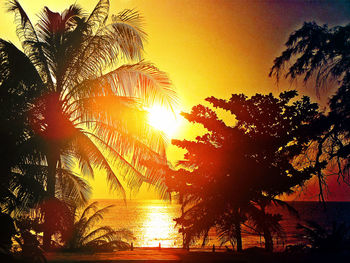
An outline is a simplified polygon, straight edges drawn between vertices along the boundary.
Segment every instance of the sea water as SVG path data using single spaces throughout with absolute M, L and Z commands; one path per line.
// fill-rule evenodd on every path
M 121 200 L 104 199 L 94 200 L 98 202 L 98 206 L 101 208 L 109 205 L 113 205 L 105 215 L 103 221 L 99 224 L 111 226 L 115 229 L 127 229 L 131 231 L 136 239 L 132 241 L 135 247 L 172 247 L 182 247 L 182 236 L 179 232 L 179 227 L 173 219 L 180 216 L 182 207 L 178 204 L 159 200 L 129 200 L 125 201 Z M 350 225 L 350 202 L 326 202 L 326 211 L 323 204 L 318 202 L 289 202 L 299 213 L 299 217 L 289 213 L 287 210 L 279 208 L 271 208 L 271 213 L 280 213 L 283 217 L 281 224 L 286 233 L 284 237 L 275 240 L 276 248 L 281 249 L 288 245 L 303 242 L 295 236 L 300 230 L 296 229 L 297 223 L 304 224 L 309 220 L 315 221 L 322 225 L 327 227 L 331 226 L 333 222 L 344 222 Z M 260 235 L 244 233 L 243 236 L 243 247 L 263 246 L 263 239 Z M 211 248 L 213 244 L 217 247 L 220 247 L 220 242 L 217 238 L 214 228 L 209 234 L 209 239 L 206 246 Z M 199 241 L 191 247 L 200 247 L 201 242 Z

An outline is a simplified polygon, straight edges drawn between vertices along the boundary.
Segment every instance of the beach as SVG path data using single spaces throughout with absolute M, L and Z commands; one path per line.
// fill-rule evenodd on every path
M 146 263 L 178 262 L 189 263 L 201 262 L 210 263 L 233 262 L 251 263 L 266 262 L 277 263 L 281 262 L 286 263 L 303 262 L 307 263 L 318 262 L 348 262 L 349 258 L 348 254 L 303 254 L 268 253 L 261 252 L 248 252 L 236 253 L 220 251 L 216 252 L 204 251 L 188 251 L 183 249 L 169 248 L 157 249 L 159 248 L 139 248 L 132 251 L 121 251 L 110 253 L 85 254 L 81 253 L 47 253 L 46 256 L 49 263 L 73 263 L 77 262 L 94 263 L 94 262 L 115 263 L 119 262 L 122 263 L 130 262 L 139 263 L 143 262 Z

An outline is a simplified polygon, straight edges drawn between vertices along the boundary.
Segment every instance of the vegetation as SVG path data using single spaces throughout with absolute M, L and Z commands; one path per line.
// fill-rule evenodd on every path
M 220 120 L 212 109 L 200 105 L 193 107 L 190 114 L 184 113 L 184 117 L 191 122 L 202 124 L 209 132 L 202 136 L 198 136 L 195 141 L 181 140 L 173 140 L 174 145 L 186 149 L 185 160 L 178 163 L 190 171 L 180 170 L 171 174 L 167 181 L 169 189 L 181 193 L 184 197 L 184 214 L 176 221 L 183 226 L 187 244 L 196 237 L 203 237 L 203 245 L 211 228 L 216 226 L 231 242 L 235 241 L 238 250 L 242 250 L 241 226 L 249 214 L 257 220 L 257 216 L 264 216 L 264 221 L 260 218 L 255 225 L 264 233 L 266 249 L 273 250 L 271 232 L 279 233 L 279 219 L 277 215 L 271 215 L 265 212 L 265 207 L 281 194 L 293 192 L 293 187 L 304 184 L 316 170 L 312 167 L 295 168 L 292 163 L 295 158 L 304 151 L 315 136 L 313 125 L 314 121 L 322 117 L 318 112 L 317 104 L 311 103 L 307 96 L 291 102 L 297 95 L 296 91 L 282 92 L 277 99 L 272 94 L 266 95 L 258 94 L 250 98 L 243 95 L 234 95 L 227 101 L 212 97 L 205 99 L 215 107 L 226 110 L 235 116 L 236 122 L 234 126 L 227 126 L 224 121 Z
M 19 247 L 14 250 L 19 254 L 19 260 L 22 262 L 47 262 L 47 261 L 40 246 L 40 242 L 42 237 L 38 234 L 42 231 L 42 225 L 38 217 L 36 218 L 31 217 L 27 216 L 20 216 L 16 218 L 16 225 L 19 231 L 19 236 L 16 236 L 15 239 Z
M 285 239 L 285 233 L 280 223 L 284 217 L 279 213 L 272 214 L 268 209 L 269 207 L 275 208 L 277 207 L 287 209 L 293 217 L 298 217 L 298 212 L 291 206 L 287 203 L 276 198 L 261 196 L 257 201 L 253 202 L 249 209 L 248 214 L 248 223 L 251 227 L 259 236 L 263 236 L 265 243 L 265 250 L 271 252 L 273 251 L 274 247 L 273 237 L 281 239 Z
M 18 169 L 19 165 L 39 165 L 43 173 L 39 174 L 45 186 L 45 193 L 39 199 L 51 202 L 57 195 L 57 177 L 64 171 L 72 171 L 77 161 L 82 174 L 93 176 L 93 167 L 105 170 L 111 190 L 117 190 L 124 195 L 124 190 L 120 181 L 120 177 L 126 180 L 128 186 L 138 188 L 144 181 L 151 182 L 158 179 L 149 176 L 141 165 L 140 159 L 151 156 L 165 156 L 164 142 L 161 136 L 152 132 L 144 117 L 143 105 L 158 103 L 171 107 L 175 101 L 175 94 L 165 73 L 148 63 L 141 60 L 145 34 L 141 27 L 141 17 L 135 10 L 125 10 L 112 17 L 111 23 L 108 22 L 109 0 L 100 0 L 92 12 L 87 15 L 76 3 L 60 14 L 45 8 L 40 14 L 38 22 L 35 27 L 17 0 L 10 0 L 8 4 L 8 11 L 15 13 L 18 36 L 22 44 L 23 52 L 9 42 L 0 39 L 1 89 L 5 95 L 11 94 L 16 103 L 6 113 L 4 121 L 11 122 L 14 118 L 21 128 L 12 134 L 13 126 L 1 137 L 14 152 L 9 163 L 5 157 L 7 153 L 2 151 L 3 169 L 7 175 L 14 171 L 22 174 L 24 170 Z M 47 224 L 56 221 L 47 219 L 44 234 L 44 247 L 49 249 L 53 226 Z M 11 183 L 9 179 L 2 188 L 9 189 Z M 19 104 L 21 111 L 17 111 L 14 106 Z M 43 215 L 48 215 L 51 211 L 43 211 Z M 36 175 L 30 174 L 36 182 Z M 123 64 L 124 60 L 131 64 Z
M 74 223 L 69 228 L 64 238 L 64 249 L 70 251 L 88 251 L 92 252 L 103 251 L 112 251 L 115 249 L 121 250 L 130 248 L 130 244 L 126 242 L 134 239 L 134 238 L 131 232 L 127 230 L 115 230 L 108 226 L 99 226 L 100 222 L 103 218 L 103 214 L 107 212 L 113 206 L 108 206 L 101 209 L 97 209 L 97 202 L 93 202 L 86 207 L 79 214 L 76 209 L 74 216 Z
M 331 228 L 325 228 L 320 225 L 316 222 L 312 221 L 308 221 L 306 225 L 298 224 L 297 228 L 303 232 L 297 237 L 299 238 L 307 242 L 307 243 L 311 248 L 312 250 L 316 250 L 320 252 L 326 253 L 331 252 L 339 252 L 344 251 L 350 249 L 350 228 L 344 223 L 339 223 L 333 222 L 333 223 Z
M 329 29 L 327 25 L 320 26 L 314 22 L 305 22 L 303 26 L 290 35 L 288 40 L 285 44 L 286 48 L 279 57 L 274 60 L 274 64 L 270 72 L 270 76 L 274 76 L 278 81 L 285 71 L 284 76 L 293 80 L 301 76 L 304 82 L 310 81 L 314 81 L 316 91 L 319 92 L 321 88 L 330 89 L 329 81 L 333 79 L 338 80 L 342 82 L 348 78 L 350 65 L 349 58 L 349 46 L 350 24 L 343 26 L 337 26 Z
M 336 87 L 335 94 L 329 99 L 329 113 L 317 129 L 319 135 L 310 147 L 306 158 L 300 160 L 300 162 L 312 162 L 314 166 L 318 170 L 317 175 L 319 183 L 320 195 L 320 199 L 324 201 L 324 196 L 323 191 L 326 185 L 326 175 L 336 173 L 345 183 L 349 183 L 349 167 L 350 147 L 349 143 L 350 129 L 350 110 L 349 106 L 350 82 L 349 60 L 350 56 L 349 43 L 350 29 L 350 25 L 342 26 L 337 26 L 329 29 L 327 25 L 320 26 L 314 22 L 309 22 L 304 24 L 301 28 L 292 33 L 286 43 L 286 48 L 279 57 L 274 60 L 274 64 L 269 75 L 275 77 L 278 81 L 282 75 L 293 80 L 302 77 L 305 82 L 312 82 L 318 95 L 321 88 L 328 89 Z M 289 64 L 292 64 L 287 68 L 285 67 Z M 333 171 L 328 173 L 327 169 Z
M 325 113 L 319 112 L 318 105 L 305 96 L 300 98 L 296 91 L 284 91 L 277 96 L 257 94 L 251 97 L 241 94 L 233 94 L 229 100 L 210 97 L 205 100 L 212 106 L 195 105 L 191 112 L 182 114 L 189 122 L 201 124 L 207 133 L 192 140 L 173 140 L 173 144 L 187 151 L 183 160 L 178 162 L 179 170 L 170 169 L 166 164 L 164 138 L 150 127 L 145 117 L 145 107 L 155 104 L 161 104 L 171 109 L 176 102 L 176 95 L 166 74 L 143 59 L 143 45 L 146 35 L 142 28 L 142 18 L 135 10 L 125 10 L 109 19 L 109 0 L 99 0 L 92 12 L 87 13 L 75 3 L 60 14 L 45 7 L 40 14 L 36 25 L 31 21 L 17 0 L 8 0 L 8 11 L 14 13 L 18 36 L 22 46 L 21 50 L 10 42 L 0 39 L 0 173 L 0 207 L 15 216 L 19 235 L 16 239 L 25 257 L 45 261 L 41 248 L 49 249 L 54 246 L 69 251 L 110 251 L 130 248 L 128 241 L 135 239 L 130 232 L 99 225 L 109 207 L 98 209 L 96 201 L 86 206 L 92 189 L 81 176 L 94 176 L 95 168 L 106 173 L 110 189 L 118 191 L 125 199 L 125 193 L 121 180 L 125 181 L 128 187 L 139 188 L 144 182 L 151 183 L 160 188 L 179 195 L 182 207 L 182 215 L 175 219 L 183 234 L 184 247 L 188 248 L 193 241 L 203 238 L 202 245 L 207 244 L 209 231 L 215 228 L 222 244 L 228 243 L 239 252 L 243 249 L 242 236 L 247 228 L 264 237 L 265 251 L 272 252 L 274 248 L 274 237 L 284 238 L 284 232 L 281 225 L 282 216 L 268 210 L 271 205 L 281 206 L 296 214 L 295 210 L 278 198 L 292 193 L 315 175 L 319 179 L 320 199 L 324 201 L 327 171 L 334 173 L 349 184 L 350 154 L 350 25 L 333 27 L 320 26 L 314 22 L 307 23 L 291 34 L 281 55 L 275 59 L 269 75 L 279 80 L 283 75 L 293 81 L 301 77 L 305 83 L 312 83 L 319 97 L 321 89 L 335 88 Z M 334 224 L 331 230 L 322 227 L 313 221 L 297 227 L 303 231 L 301 237 L 314 251 L 337 252 L 350 249 L 349 227 L 344 224 Z M 231 114 L 232 126 L 218 117 L 217 110 L 223 110 Z

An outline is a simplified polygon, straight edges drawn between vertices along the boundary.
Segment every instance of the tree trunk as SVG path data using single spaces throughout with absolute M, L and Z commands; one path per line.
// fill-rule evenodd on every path
M 234 224 L 235 230 L 235 235 L 237 242 L 237 252 L 241 252 L 242 250 L 242 241 L 241 226 L 241 222 L 240 217 L 238 212 L 237 211 Z
M 55 197 L 55 193 L 56 175 L 57 165 L 59 158 L 59 153 L 55 152 L 54 153 L 50 153 L 47 157 L 48 170 L 47 185 L 47 195 L 46 202 L 48 202 L 52 201 Z M 51 246 L 51 237 L 53 233 L 52 225 L 48 222 L 54 220 L 53 218 L 49 219 L 47 217 L 47 213 L 46 211 L 44 216 L 45 220 L 44 225 L 45 225 L 43 235 L 43 247 L 45 251 L 46 251 L 50 250 Z M 50 210 L 49 206 L 45 208 Z
M 265 242 L 265 250 L 269 252 L 273 252 L 273 240 L 272 235 L 270 230 L 266 224 L 267 223 L 261 222 L 264 224 L 263 229 L 263 234 Z M 265 210 L 266 206 L 266 203 L 262 202 L 261 201 L 260 205 L 263 216 L 264 214 L 265 221 L 267 215 Z
M 264 235 L 265 243 L 265 247 L 266 251 L 271 252 L 273 252 L 273 239 L 271 233 L 268 229 L 264 229 Z
M 241 226 L 239 222 L 236 226 L 236 230 L 237 246 L 237 252 L 241 252 L 242 250 L 242 241 L 241 230 Z
M 182 245 L 183 249 L 185 249 L 189 250 L 189 245 L 187 241 L 186 240 L 184 231 L 184 227 L 185 226 L 181 225 L 182 239 Z M 181 205 L 181 218 L 184 214 L 184 211 L 183 196 L 181 193 L 180 196 L 179 201 Z

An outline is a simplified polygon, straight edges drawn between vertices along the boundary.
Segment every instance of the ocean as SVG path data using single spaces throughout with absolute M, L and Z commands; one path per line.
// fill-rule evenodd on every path
M 126 203 L 122 200 L 104 199 L 97 199 L 100 208 L 110 205 L 115 205 L 105 214 L 101 225 L 108 225 L 116 229 L 128 229 L 133 233 L 136 239 L 133 242 L 134 247 L 158 247 L 159 243 L 163 247 L 182 247 L 182 236 L 178 231 L 179 228 L 175 226 L 174 218 L 178 217 L 181 213 L 179 204 L 158 200 L 127 200 Z M 274 212 L 282 214 L 283 218 L 281 224 L 286 233 L 285 238 L 275 240 L 275 245 L 276 249 L 283 249 L 286 245 L 293 244 L 300 242 L 295 236 L 298 231 L 296 228 L 297 223 L 305 224 L 306 220 L 313 220 L 324 226 L 331 226 L 333 222 L 345 222 L 350 224 L 350 202 L 326 202 L 327 210 L 325 211 L 322 204 L 318 202 L 289 202 L 299 213 L 299 219 L 287 211 L 279 208 L 273 208 Z M 243 234 L 243 248 L 255 246 L 263 246 L 263 238 L 259 236 L 250 234 Z M 214 244 L 218 249 L 221 243 L 217 240 L 215 230 L 209 232 L 209 240 L 206 247 L 209 248 Z M 192 246 L 194 248 L 200 248 L 200 241 Z

